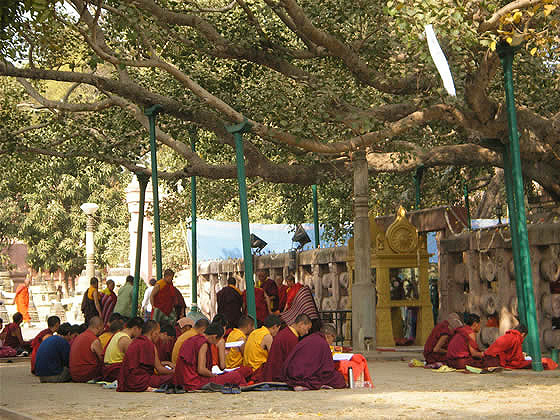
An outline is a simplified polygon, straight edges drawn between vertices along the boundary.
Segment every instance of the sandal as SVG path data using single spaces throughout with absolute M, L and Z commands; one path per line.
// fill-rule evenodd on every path
M 175 393 L 178 394 L 185 394 L 186 392 L 186 391 L 182 385 L 175 385 Z

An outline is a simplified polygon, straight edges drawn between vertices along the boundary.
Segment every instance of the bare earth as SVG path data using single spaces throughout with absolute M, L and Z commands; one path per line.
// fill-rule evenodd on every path
M 0 364 L 0 408 L 5 408 L 38 418 L 59 419 L 180 419 L 184 418 L 231 419 L 288 419 L 321 418 L 344 419 L 367 418 L 517 418 L 560 418 L 560 370 L 538 373 L 529 371 L 507 372 L 483 375 L 456 373 L 438 373 L 420 368 L 409 368 L 404 361 L 370 361 L 370 370 L 374 379 L 375 390 L 340 390 L 297 392 L 286 391 L 268 392 L 249 392 L 238 395 L 227 395 L 208 393 L 192 393 L 181 395 L 170 395 L 150 393 L 121 393 L 102 389 L 99 385 L 77 384 L 40 384 L 38 379 L 30 374 L 28 363 Z

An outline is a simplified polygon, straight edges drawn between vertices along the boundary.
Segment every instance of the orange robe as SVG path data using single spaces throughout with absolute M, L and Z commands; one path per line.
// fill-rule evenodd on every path
M 23 322 L 30 322 L 29 309 L 29 288 L 24 285 L 19 285 L 16 290 L 15 302 L 17 307 L 17 311 L 21 313 L 23 317 Z
M 352 368 L 354 381 L 359 380 L 363 372 L 363 381 L 372 383 L 371 377 L 368 368 L 367 361 L 363 355 L 359 354 L 354 354 L 350 360 L 346 361 L 339 361 L 334 363 L 337 369 L 344 377 L 348 384 L 348 376 L 349 368 Z

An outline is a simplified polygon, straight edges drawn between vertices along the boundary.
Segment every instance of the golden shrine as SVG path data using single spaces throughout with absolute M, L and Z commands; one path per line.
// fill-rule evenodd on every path
M 416 229 L 407 219 L 405 209 L 401 206 L 397 212 L 397 216 L 386 232 L 377 224 L 373 215 L 369 214 L 371 246 L 371 265 L 372 279 L 376 286 L 377 303 L 376 310 L 376 340 L 377 346 L 395 346 L 395 339 L 402 339 L 405 335 L 404 314 L 416 317 L 416 326 L 413 344 L 419 346 L 423 346 L 429 335 L 434 325 L 429 293 L 428 272 L 429 255 L 427 251 L 426 235 L 419 235 Z M 352 237 L 348 245 L 348 259 L 347 263 L 350 280 L 350 285 L 354 283 L 353 275 L 354 265 L 354 242 Z

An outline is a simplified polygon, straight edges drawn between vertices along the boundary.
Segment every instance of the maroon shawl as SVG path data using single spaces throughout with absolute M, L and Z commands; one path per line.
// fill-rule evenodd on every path
M 434 348 L 441 337 L 445 335 L 450 336 L 451 332 L 448 321 L 445 320 L 435 326 L 428 338 L 425 344 L 424 349 L 424 357 L 426 358 L 429 354 L 433 352 Z
M 292 386 L 302 386 L 311 389 L 319 389 L 323 386 L 328 386 L 339 389 L 346 387 L 346 383 L 341 373 L 336 370 L 330 347 L 322 333 L 314 333 L 300 341 L 294 348 L 284 363 L 283 368 L 284 381 Z
M 139 392 L 145 391 L 149 385 L 151 377 L 154 373 L 155 363 L 155 347 L 152 341 L 145 336 L 139 336 L 131 342 L 125 354 L 119 374 L 118 379 L 118 386 L 117 391 L 122 392 L 124 391 Z
M 469 349 L 469 344 L 474 350 L 480 351 L 477 344 L 469 335 L 474 332 L 471 327 L 467 325 L 460 327 L 455 329 L 451 338 L 449 342 L 447 353 L 447 359 L 453 359 L 468 358 L 472 356 Z
M 284 362 L 293 349 L 299 342 L 299 338 L 291 331 L 289 327 L 286 327 L 275 336 L 270 350 L 268 356 L 267 362 L 263 365 L 261 381 L 266 382 L 276 381 L 283 382 L 283 374 L 282 370 Z

